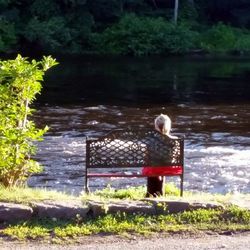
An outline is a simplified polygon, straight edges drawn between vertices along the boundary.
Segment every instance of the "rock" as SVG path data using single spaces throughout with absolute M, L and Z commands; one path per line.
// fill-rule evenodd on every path
M 119 201 L 114 202 L 110 201 L 106 203 L 98 201 L 88 201 L 89 205 L 89 211 L 88 215 L 95 217 L 109 213 L 124 212 L 128 214 L 134 214 L 138 213 L 150 215 L 159 214 L 177 213 L 181 212 L 194 210 L 201 209 L 208 209 L 223 208 L 222 204 L 214 203 L 201 203 L 195 202 L 191 203 L 187 201 L 174 201 L 162 199 L 156 199 L 146 198 L 140 201 Z
M 50 200 L 38 202 L 32 202 L 30 207 L 25 205 L 0 202 L 0 222 L 9 222 L 22 220 L 26 221 L 32 218 L 49 218 L 54 220 L 61 219 L 66 220 L 79 219 L 89 217 L 95 217 L 106 214 L 119 212 L 129 214 L 141 214 L 150 215 L 176 213 L 200 209 L 224 209 L 223 205 L 215 202 L 203 202 L 179 200 L 171 200 L 155 198 L 146 198 L 139 201 L 128 200 L 114 201 L 93 201 L 89 200 L 83 205 L 80 200 L 60 201 L 54 201 Z
M 109 207 L 109 213 L 114 213 L 118 212 L 118 211 L 127 213 L 128 214 L 146 214 L 151 215 L 155 214 L 155 209 L 152 205 L 145 202 L 139 201 L 122 201 L 124 202 L 120 202 L 110 203 L 108 209 Z
M 80 218 L 84 218 L 86 217 L 88 212 L 89 212 L 89 208 L 87 206 L 83 206 L 81 202 L 75 201 L 45 201 L 41 202 L 33 202 L 32 205 L 34 211 L 34 215 L 38 218 L 64 219 L 67 220 L 74 219 L 78 217 Z
M 155 208 L 156 214 L 176 213 L 185 211 L 189 210 L 189 203 L 185 201 L 174 201 L 162 199 L 157 199 L 145 198 L 146 201 L 153 204 Z
M 153 205 L 146 202 L 138 201 L 119 201 L 114 202 L 110 201 L 108 204 L 103 202 L 91 201 L 89 201 L 89 206 L 90 210 L 89 215 L 91 214 L 94 217 L 108 213 L 116 213 L 118 212 L 130 214 L 146 214 L 151 215 L 155 214 L 155 209 Z
M 158 199 L 145 198 L 144 201 L 147 201 L 153 204 L 154 204 L 155 208 L 157 214 L 162 214 L 171 213 L 169 214 L 176 213 L 200 209 L 222 209 L 224 208 L 221 204 L 214 202 L 213 203 L 209 202 L 210 203 L 204 202 L 191 202 L 183 200 L 171 201 L 172 200 Z
M 98 216 L 107 214 L 107 213 L 109 209 L 109 208 L 108 204 L 104 203 L 105 202 L 92 201 L 88 201 L 87 203 L 89 208 L 88 215 L 88 216 L 92 217 L 96 217 Z
M 24 221 L 31 219 L 33 211 L 31 207 L 25 205 L 19 204 L 10 203 L 0 202 L 0 222 L 14 222 L 23 220 Z
M 207 202 L 209 203 L 203 202 L 192 202 L 191 204 L 190 202 L 189 208 L 190 206 L 190 210 L 205 209 L 224 209 L 224 206 L 222 204 L 215 202 Z

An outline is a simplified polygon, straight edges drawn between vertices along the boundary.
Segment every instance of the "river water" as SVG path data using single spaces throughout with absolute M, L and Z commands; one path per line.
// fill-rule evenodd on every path
M 74 194 L 80 193 L 84 187 L 85 147 L 85 137 L 102 135 L 110 130 L 118 128 L 153 128 L 154 118 L 161 113 L 170 115 L 172 122 L 172 133 L 185 138 L 185 190 L 204 191 L 215 193 L 240 192 L 250 193 L 250 121 L 250 86 L 249 82 L 250 70 L 250 61 L 246 58 L 167 58 L 83 58 L 71 58 L 66 60 L 62 59 L 60 65 L 49 73 L 45 81 L 43 92 L 37 103 L 35 120 L 42 128 L 46 123 L 50 128 L 43 141 L 38 143 L 38 152 L 36 158 L 44 167 L 43 172 L 30 178 L 28 182 L 30 186 L 59 190 Z M 90 188 L 94 190 L 111 184 L 115 188 L 146 184 L 146 179 L 117 178 L 113 179 L 100 178 L 90 180 Z M 175 177 L 166 179 L 177 184 L 179 180 Z

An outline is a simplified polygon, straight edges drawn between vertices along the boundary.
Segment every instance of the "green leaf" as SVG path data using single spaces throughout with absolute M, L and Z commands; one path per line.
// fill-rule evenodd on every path
M 58 64 L 51 56 L 45 57 L 40 61 L 32 60 L 31 63 L 28 59 L 19 55 L 13 60 L 0 61 L 0 139 L 0 184 L 7 186 L 13 186 L 21 184 L 26 181 L 31 174 L 41 171 L 41 166 L 30 157 L 36 153 L 36 147 L 33 142 L 41 140 L 44 134 L 48 129 L 47 125 L 44 129 L 38 129 L 33 121 L 29 120 L 35 110 L 30 108 L 30 106 L 36 98 L 36 95 L 40 93 L 42 87 L 41 82 L 43 81 L 44 73 L 50 68 Z

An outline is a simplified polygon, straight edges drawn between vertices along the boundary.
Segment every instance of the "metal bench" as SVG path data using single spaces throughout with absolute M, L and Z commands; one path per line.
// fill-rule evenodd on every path
M 110 177 L 144 177 L 167 176 L 180 176 L 180 194 L 183 195 L 184 162 L 184 138 L 172 139 L 154 130 L 114 130 L 106 135 L 95 139 L 87 138 L 86 141 L 86 158 L 85 181 L 85 191 L 89 193 L 88 181 L 89 183 L 89 178 Z M 109 168 L 112 171 L 108 171 Z

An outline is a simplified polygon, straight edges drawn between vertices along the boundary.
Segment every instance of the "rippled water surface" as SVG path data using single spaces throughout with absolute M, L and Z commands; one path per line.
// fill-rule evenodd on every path
M 30 178 L 28 185 L 61 190 L 76 194 L 82 191 L 84 182 L 85 154 L 85 136 L 98 136 L 117 128 L 153 128 L 153 120 L 159 113 L 166 113 L 171 117 L 173 125 L 172 133 L 185 138 L 185 190 L 194 190 L 224 193 L 237 191 L 250 192 L 250 133 L 249 128 L 250 108 L 248 76 L 250 71 L 250 66 L 247 60 L 213 61 L 208 60 L 187 62 L 186 60 L 174 61 L 161 59 L 143 60 L 128 59 L 122 62 L 118 62 L 114 60 L 96 62 L 90 59 L 83 61 L 76 61 L 65 62 L 57 72 L 52 72 L 46 83 L 43 94 L 39 102 L 35 119 L 39 126 L 49 125 L 50 129 L 43 142 L 38 142 L 38 150 L 37 159 L 44 167 L 44 172 Z M 117 178 L 111 182 L 114 187 L 125 187 L 131 185 L 145 185 L 146 179 Z M 104 187 L 112 181 L 105 178 L 101 179 L 94 179 L 89 183 L 92 190 Z M 168 178 L 169 181 L 179 183 L 177 178 Z M 70 66 L 71 71 L 65 73 Z

